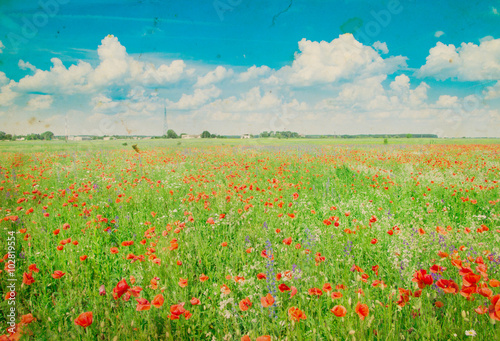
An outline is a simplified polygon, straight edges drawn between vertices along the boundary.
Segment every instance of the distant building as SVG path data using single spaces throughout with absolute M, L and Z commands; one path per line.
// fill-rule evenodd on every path
M 91 140 L 91 137 L 87 136 L 76 136 L 75 138 L 74 136 L 74 141 L 86 141 Z
M 252 138 L 252 135 L 250 134 L 243 134 L 242 136 L 241 134 L 241 139 L 248 139 Z
M 182 139 L 190 139 L 201 138 L 201 135 L 190 135 L 184 134 L 186 135 L 182 135 Z
M 26 139 L 23 137 L 19 138 L 17 138 L 16 141 L 23 141 Z
M 149 136 L 147 137 L 141 138 L 144 140 L 149 140 L 152 138 Z
M 103 140 L 106 141 L 111 140 L 111 137 L 103 137 Z

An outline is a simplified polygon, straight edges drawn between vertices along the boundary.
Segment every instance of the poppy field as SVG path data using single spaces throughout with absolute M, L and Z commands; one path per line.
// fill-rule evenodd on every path
M 150 146 L 140 143 L 134 148 L 121 145 L 107 149 L 34 151 L 30 149 L 0 152 L 1 286 L 0 340 L 395 340 L 460 340 L 465 339 L 500 340 L 500 144 L 369 146 L 318 144 L 314 145 L 176 144 Z

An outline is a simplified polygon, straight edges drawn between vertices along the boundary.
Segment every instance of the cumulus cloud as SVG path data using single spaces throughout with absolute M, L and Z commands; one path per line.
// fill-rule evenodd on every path
M 376 41 L 372 46 L 377 50 L 383 53 L 383 54 L 387 54 L 389 51 L 386 43 L 384 42 Z
M 177 82 L 184 77 L 192 74 L 192 70 L 186 70 L 186 64 L 181 60 L 174 60 L 168 65 L 163 63 L 157 67 L 153 64 L 139 61 L 128 55 L 124 46 L 119 42 L 117 37 L 108 34 L 102 41 L 98 49 L 99 63 L 95 69 L 89 63 L 81 61 L 66 68 L 60 59 L 56 58 L 50 59 L 53 65 L 48 71 L 36 69 L 35 74 L 22 78 L 16 87 L 20 91 L 32 92 L 36 91 L 48 93 L 57 92 L 68 94 L 100 91 L 110 86 L 133 86 L 137 85 L 148 86 L 160 86 Z M 19 66 L 23 68 L 33 66 L 20 60 Z
M 390 74 L 401 68 L 406 67 L 406 57 L 398 56 L 384 59 L 380 55 L 374 48 L 364 45 L 357 41 L 352 34 L 344 34 L 329 42 L 316 42 L 303 39 L 299 42 L 299 52 L 295 54 L 294 60 L 291 66 L 286 66 L 277 71 L 273 79 L 277 82 L 281 81 L 296 86 L 309 86 L 317 84 L 331 83 L 342 80 L 350 80 L 356 78 L 366 78 L 378 75 Z
M 426 59 L 426 64 L 421 67 L 415 74 L 419 77 L 433 77 L 440 80 L 452 79 L 462 81 L 474 81 L 500 79 L 500 39 L 495 39 L 489 37 L 482 39 L 479 45 L 471 43 L 462 43 L 460 47 L 456 47 L 452 44 L 448 45 L 438 42 L 435 47 L 431 48 Z
M 436 107 L 441 107 L 448 108 L 456 106 L 458 103 L 458 97 L 456 96 L 445 95 L 441 95 L 438 99 L 435 104 Z
M 250 80 L 255 79 L 259 77 L 264 76 L 270 73 L 272 71 L 271 70 L 268 66 L 264 65 L 260 67 L 256 67 L 254 64 L 253 66 L 249 68 L 244 72 L 240 74 L 239 75 L 237 79 L 238 82 L 246 82 Z
M 48 95 L 39 95 L 35 96 L 32 96 L 30 100 L 28 101 L 26 109 L 32 111 L 37 110 L 41 110 L 50 108 L 53 102 L 53 100 L 52 96 Z
M 203 105 L 212 99 L 218 97 L 221 93 L 220 89 L 212 85 L 210 88 L 200 89 L 195 89 L 192 95 L 183 94 L 178 102 L 173 102 L 167 99 L 166 103 L 169 109 L 177 109 L 181 110 L 196 109 Z
M 28 69 L 32 71 L 36 71 L 36 67 L 32 65 L 32 64 L 28 62 L 24 62 L 23 60 L 19 60 L 18 65 L 20 69 L 24 70 Z
M 1 86 L 5 85 L 9 83 L 9 79 L 7 78 L 5 73 L 1 71 L 0 72 L 0 86 Z
M 91 103 L 95 112 L 98 112 L 107 111 L 111 109 L 116 108 L 119 104 L 120 103 L 114 101 L 109 97 L 103 94 L 100 94 L 92 98 Z
M 5 47 L 1 41 L 0 42 L 0 53 L 3 53 L 3 50 Z
M 487 100 L 498 98 L 500 97 L 500 80 L 493 85 L 493 86 L 486 88 L 486 90 L 482 93 L 485 95 L 485 99 L 489 99 Z
M 10 106 L 19 95 L 18 93 L 12 90 L 13 87 L 15 83 L 12 79 L 9 83 L 1 87 L 0 88 L 0 107 L 6 107 Z M 6 80 L 5 73 L 4 75 L 5 78 L 4 81 Z M 0 78 L 2 78 L 1 76 L 0 74 Z
M 388 117 L 404 111 L 417 111 L 428 108 L 427 99 L 427 91 L 429 87 L 424 81 L 412 89 L 410 82 L 410 78 L 403 74 L 398 76 L 390 83 L 388 89 L 382 85 L 388 76 L 380 75 L 343 84 L 340 91 L 337 96 L 322 100 L 316 104 L 315 109 L 320 110 L 334 112 L 369 112 L 379 118 Z
M 203 76 L 199 76 L 195 85 L 193 86 L 198 87 L 202 87 L 215 83 L 219 82 L 224 79 L 231 77 L 234 73 L 235 72 L 231 69 L 226 69 L 225 67 L 221 66 L 217 66 L 215 70 L 208 72 L 207 74 Z
M 438 38 L 444 35 L 445 33 L 442 31 L 436 31 L 434 35 L 437 39 Z

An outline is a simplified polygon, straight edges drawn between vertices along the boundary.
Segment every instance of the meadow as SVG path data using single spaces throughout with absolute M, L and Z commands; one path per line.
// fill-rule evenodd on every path
M 422 340 L 500 340 L 500 140 L 391 140 L 385 146 L 379 138 L 353 141 L 325 140 L 96 141 L 66 143 L 58 141 L 0 143 L 0 238 L 1 258 L 0 340 Z

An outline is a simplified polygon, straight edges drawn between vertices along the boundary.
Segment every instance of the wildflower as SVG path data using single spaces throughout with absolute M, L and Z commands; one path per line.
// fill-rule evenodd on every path
M 335 305 L 330 311 L 337 317 L 341 317 L 345 316 L 347 311 L 345 307 L 341 305 Z
M 91 325 L 93 321 L 93 316 L 92 312 L 84 312 L 77 317 L 74 322 L 75 324 L 81 326 L 85 328 Z
M 491 304 L 489 307 L 489 314 L 491 318 L 495 320 L 500 321 L 500 294 L 496 295 L 491 299 Z
M 241 311 L 245 311 L 249 309 L 252 305 L 252 303 L 248 297 L 247 297 L 239 302 L 239 307 Z
M 159 308 L 163 305 L 164 301 L 164 298 L 162 294 L 157 294 L 153 299 L 151 303 L 154 307 Z
M 188 279 L 186 279 L 180 278 L 178 283 L 180 287 L 184 288 L 185 287 L 188 285 Z
M 118 282 L 116 286 L 113 290 L 113 296 L 116 301 L 118 299 L 126 293 L 129 288 L 129 287 L 125 279 L 123 279 L 119 282 Z
M 148 300 L 147 300 L 143 298 L 137 298 L 136 300 L 137 302 L 136 311 L 142 311 L 149 310 L 151 307 L 151 305 Z
M 292 321 L 294 321 L 298 322 L 302 319 L 305 320 L 306 318 L 306 316 L 304 312 L 299 309 L 295 307 L 291 307 L 290 309 L 289 307 L 288 313 Z
M 264 308 L 268 307 L 273 305 L 275 301 L 273 296 L 272 295 L 268 293 L 266 296 L 261 298 L 261 303 Z
M 369 313 L 369 309 L 367 305 L 366 304 L 362 304 L 359 302 L 358 302 L 355 308 L 355 311 L 359 316 L 361 320 L 364 320 Z
M 35 281 L 32 275 L 32 274 L 31 270 L 30 273 L 24 273 L 23 276 L 23 283 L 27 285 L 30 285 L 35 282 Z
M 64 276 L 65 274 L 65 273 L 59 270 L 56 270 L 52 275 L 52 276 L 54 279 L 58 279 Z
M 466 332 L 465 330 L 465 335 L 467 336 L 471 336 L 474 337 L 478 334 L 473 330 L 467 330 Z

